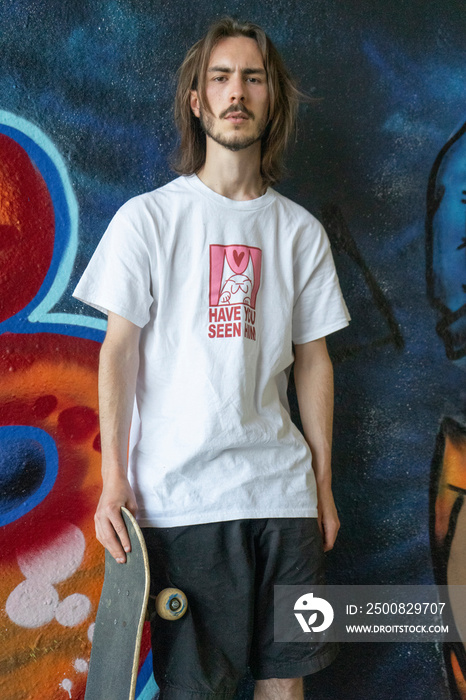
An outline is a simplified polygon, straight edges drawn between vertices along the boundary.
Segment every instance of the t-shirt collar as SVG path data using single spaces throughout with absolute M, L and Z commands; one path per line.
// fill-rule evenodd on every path
M 204 196 L 214 202 L 222 206 L 238 210 L 253 210 L 260 209 L 271 203 L 275 197 L 274 190 L 269 187 L 263 195 L 257 198 L 250 200 L 233 200 L 217 193 L 204 184 L 196 174 L 184 177 L 187 184 L 195 189 Z

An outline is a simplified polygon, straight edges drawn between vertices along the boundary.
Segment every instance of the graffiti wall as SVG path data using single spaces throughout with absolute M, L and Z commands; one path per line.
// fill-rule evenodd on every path
M 353 320 L 349 328 L 328 339 L 336 371 L 334 485 L 342 526 L 336 547 L 326 558 L 330 583 L 389 584 L 466 583 L 466 512 L 463 506 L 466 487 L 465 363 L 466 349 L 466 73 L 462 48 L 466 31 L 464 7 L 456 0 L 406 0 L 391 7 L 380 0 L 351 3 L 274 0 L 199 4 L 189 10 L 178 0 L 100 0 L 65 3 L 54 0 L 9 0 L 0 5 L 3 64 L 0 87 L 0 696 L 6 700 L 83 699 L 96 611 L 103 574 L 103 552 L 93 536 L 93 516 L 100 490 L 100 454 L 96 375 L 99 349 L 106 322 L 70 295 L 115 210 L 131 196 L 158 187 L 173 177 L 168 163 L 177 139 L 171 116 L 176 70 L 186 51 L 213 18 L 227 12 L 262 24 L 279 48 L 303 91 L 319 100 L 301 105 L 298 131 L 288 157 L 288 177 L 277 188 L 311 210 L 327 227 L 343 289 Z M 306 681 L 306 696 L 315 700 L 418 698 L 424 700 L 466 699 L 466 654 L 463 644 L 345 644 L 333 665 Z M 151 700 L 156 693 L 146 632 L 137 689 L 138 700 Z M 452 605 L 455 623 L 466 640 L 462 601 Z M 245 678 L 239 696 L 251 698 L 251 681 Z

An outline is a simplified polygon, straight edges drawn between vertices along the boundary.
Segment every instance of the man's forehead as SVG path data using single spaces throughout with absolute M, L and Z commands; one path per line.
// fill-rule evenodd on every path
M 208 62 L 208 68 L 212 67 L 214 64 L 218 65 L 222 64 L 227 65 L 227 62 L 239 62 L 250 67 L 264 68 L 262 54 L 256 40 L 253 38 L 241 36 L 235 37 L 226 37 L 219 40 L 212 50 Z

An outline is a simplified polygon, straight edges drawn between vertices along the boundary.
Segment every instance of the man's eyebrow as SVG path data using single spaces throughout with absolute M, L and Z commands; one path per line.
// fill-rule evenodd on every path
M 244 74 L 266 74 L 266 72 L 264 68 L 246 68 L 242 70 L 243 75 Z
M 230 73 L 234 72 L 232 68 L 224 66 L 213 66 L 208 68 L 208 73 L 215 72 Z M 265 68 L 244 68 L 241 72 L 246 75 L 255 74 L 266 74 Z

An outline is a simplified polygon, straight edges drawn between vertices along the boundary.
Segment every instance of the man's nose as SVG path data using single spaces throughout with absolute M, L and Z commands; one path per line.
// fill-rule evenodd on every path
M 230 81 L 230 100 L 232 103 L 242 101 L 244 101 L 245 96 L 244 89 L 244 83 L 241 75 L 234 74 Z

